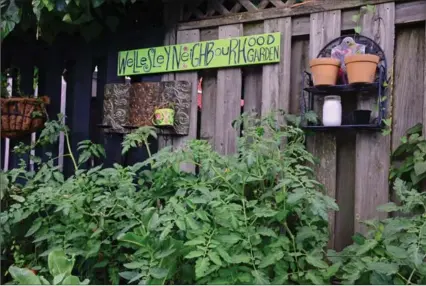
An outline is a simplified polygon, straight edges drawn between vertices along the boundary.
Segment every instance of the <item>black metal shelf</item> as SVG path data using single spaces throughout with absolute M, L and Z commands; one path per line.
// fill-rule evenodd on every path
M 352 129 L 356 130 L 375 131 L 379 131 L 383 129 L 384 128 L 380 125 L 374 124 L 366 124 L 362 125 L 351 125 L 331 126 L 304 126 L 303 129 L 315 131 L 334 131 Z
M 367 83 L 347 84 L 343 85 L 325 86 L 312 86 L 304 88 L 304 90 L 313 94 L 318 95 L 326 96 L 327 95 L 348 95 L 356 93 L 360 93 L 367 94 L 375 96 L 377 93 L 379 86 L 378 81 L 373 83 Z

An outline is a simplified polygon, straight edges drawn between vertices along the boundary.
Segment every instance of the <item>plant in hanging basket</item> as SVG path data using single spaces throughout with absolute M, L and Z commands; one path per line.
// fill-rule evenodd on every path
M 174 124 L 174 117 L 175 113 L 174 108 L 174 104 L 172 103 L 168 103 L 158 107 L 156 107 L 154 111 L 153 118 L 153 125 L 159 127 L 172 127 Z
M 14 138 L 31 133 L 43 128 L 44 124 L 47 119 L 47 114 L 45 106 L 49 103 L 49 98 L 46 96 L 38 98 L 22 97 L 17 97 L 1 98 L 1 137 L 3 138 L 7 137 Z

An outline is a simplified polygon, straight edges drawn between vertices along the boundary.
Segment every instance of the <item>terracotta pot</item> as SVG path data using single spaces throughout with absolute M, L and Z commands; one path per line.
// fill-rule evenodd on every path
M 353 55 L 345 57 L 345 63 L 347 71 L 348 79 L 349 83 L 370 83 L 374 82 L 376 73 L 377 66 L 379 62 L 380 58 L 376 55 L 366 54 L 360 54 L 358 55 Z
M 335 85 L 337 80 L 338 73 L 340 66 L 340 62 L 338 59 L 328 58 L 315 58 L 310 61 L 310 66 L 314 83 L 314 85 Z

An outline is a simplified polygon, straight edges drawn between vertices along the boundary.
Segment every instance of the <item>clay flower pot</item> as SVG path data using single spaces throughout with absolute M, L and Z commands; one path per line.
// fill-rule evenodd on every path
M 175 112 L 173 109 L 169 108 L 160 108 L 162 109 L 157 109 L 154 111 L 154 115 L 153 124 L 158 127 L 174 126 L 174 116 Z
M 379 62 L 380 58 L 376 55 L 368 54 L 356 54 L 358 55 L 353 55 L 345 57 L 345 63 L 347 71 L 348 79 L 349 83 L 370 83 L 374 82 L 376 73 L 377 66 Z
M 335 85 L 337 80 L 338 73 L 340 66 L 340 60 L 332 58 L 315 58 L 310 61 L 310 66 L 314 83 L 315 86 L 322 85 Z

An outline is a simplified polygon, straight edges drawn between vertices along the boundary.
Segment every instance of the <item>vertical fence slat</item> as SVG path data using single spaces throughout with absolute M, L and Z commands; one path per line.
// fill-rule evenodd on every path
M 379 133 L 358 133 L 356 140 L 356 159 L 355 204 L 355 232 L 365 232 L 366 228 L 361 224 L 359 220 L 371 219 L 377 217 L 382 218 L 386 217 L 386 213 L 381 213 L 376 210 L 377 206 L 387 202 L 389 197 L 388 179 L 388 175 L 390 163 L 389 155 L 390 149 L 390 136 L 383 136 Z M 371 38 L 378 42 L 384 51 L 387 58 L 389 77 L 393 70 L 394 47 L 395 25 L 395 3 L 377 4 L 375 14 L 368 13 L 363 16 L 363 21 L 362 25 L 363 29 L 362 34 Z M 367 100 L 358 100 L 358 108 L 363 109 L 371 109 L 375 103 Z M 389 88 L 386 96 L 390 98 Z
M 423 114 L 423 136 L 425 136 L 426 138 L 426 21 L 425 23 L 425 33 L 424 37 L 425 41 L 424 46 L 425 47 L 424 52 L 424 60 L 423 58 L 424 66 L 424 95 Z
M 320 164 L 316 169 L 317 178 L 325 186 L 328 195 L 334 198 L 336 197 L 336 164 L 337 160 L 336 145 L 336 139 L 334 135 L 325 133 L 318 133 L 308 139 L 308 149 L 320 160 Z M 311 58 L 316 57 L 322 47 L 334 38 L 339 36 L 341 31 L 341 10 L 337 11 L 332 11 L 316 13 L 311 14 L 310 33 L 310 45 L 309 54 Z M 334 247 L 334 242 L 335 212 L 329 212 L 329 228 L 330 236 L 329 247 Z M 322 107 L 316 104 L 316 113 L 321 114 Z
M 230 154 L 235 152 L 237 139 L 239 132 L 232 127 L 232 121 L 240 116 L 241 108 L 241 99 L 242 79 L 241 68 L 230 68 L 228 69 L 219 69 L 217 77 L 217 93 L 215 131 L 215 150 L 222 154 Z M 242 36 L 243 32 L 242 24 L 231 25 L 221 26 L 219 29 L 219 39 Z
M 83 39 L 78 44 L 78 56 L 75 65 L 72 69 L 72 81 L 67 84 L 73 84 L 72 92 L 67 95 L 66 113 L 68 118 L 68 122 L 71 130 L 70 134 L 71 146 L 72 151 L 77 160 L 78 157 L 77 152 L 77 144 L 81 141 L 90 139 L 90 109 L 92 94 L 92 77 L 93 73 L 92 60 L 92 48 L 85 43 Z M 69 160 L 65 160 L 65 169 L 66 174 L 71 174 L 73 170 L 72 162 Z
M 244 112 L 252 112 L 260 115 L 261 111 L 262 97 L 262 66 L 254 66 L 243 67 L 243 78 L 244 108 Z M 244 25 L 244 36 L 256 35 L 257 34 L 262 34 L 264 30 L 263 22 L 257 22 L 255 23 L 248 23 Z
M 213 69 L 214 70 L 204 70 L 201 72 L 202 78 L 202 98 L 200 135 L 200 139 L 207 140 L 214 147 L 215 119 L 216 110 L 217 80 L 217 70 Z M 201 41 L 215 40 L 218 39 L 218 28 L 213 28 L 211 29 L 206 29 L 201 31 Z
M 424 111 L 423 106 L 424 99 L 418 94 L 422 94 L 424 89 L 423 85 L 425 76 L 424 70 L 425 66 L 424 60 L 421 60 L 425 57 L 424 50 L 424 28 L 420 26 L 416 27 L 411 27 L 407 28 L 403 28 L 397 32 L 396 39 L 395 57 L 393 105 L 392 150 L 394 150 L 401 144 L 400 139 L 404 134 L 407 129 L 418 123 L 422 123 Z
M 197 72 L 184 72 L 176 74 L 176 80 L 184 80 L 188 81 L 192 83 L 191 100 L 191 105 L 189 119 L 190 122 L 189 133 L 187 136 L 181 137 L 177 137 L 173 139 L 173 148 L 178 148 L 188 139 L 195 139 L 197 135 L 197 124 L 198 114 L 197 100 L 198 80 L 198 76 Z M 180 31 L 177 34 L 177 43 L 180 44 L 195 42 L 200 41 L 200 33 L 198 29 L 194 30 Z M 183 171 L 188 171 L 190 172 L 195 170 L 195 166 L 189 164 L 185 164 L 181 167 Z
M 286 17 L 279 20 L 279 26 L 278 28 L 281 33 L 281 48 L 280 52 L 281 56 L 279 77 L 279 105 L 278 107 L 282 109 L 287 113 L 290 111 L 291 101 L 291 95 L 290 93 L 291 87 L 290 83 L 291 79 L 291 57 L 292 35 L 292 22 L 291 17 Z
M 309 70 L 309 38 L 293 38 L 291 48 L 291 80 L 290 84 L 291 92 L 290 112 L 293 114 L 300 114 L 300 98 L 302 90 L 303 71 Z
M 117 74 L 117 56 L 119 49 L 118 43 L 121 43 L 122 39 L 118 34 L 112 34 L 109 41 L 105 41 L 108 43 L 107 53 L 107 57 L 105 69 L 105 84 L 112 83 L 124 83 L 124 77 L 119 77 Z M 122 163 L 121 148 L 121 143 L 124 135 L 117 133 L 104 133 L 104 146 L 107 156 L 104 161 L 105 167 L 111 167 L 115 163 Z M 104 87 L 102 87 L 102 91 L 104 92 Z M 103 107 L 103 101 L 102 104 Z

